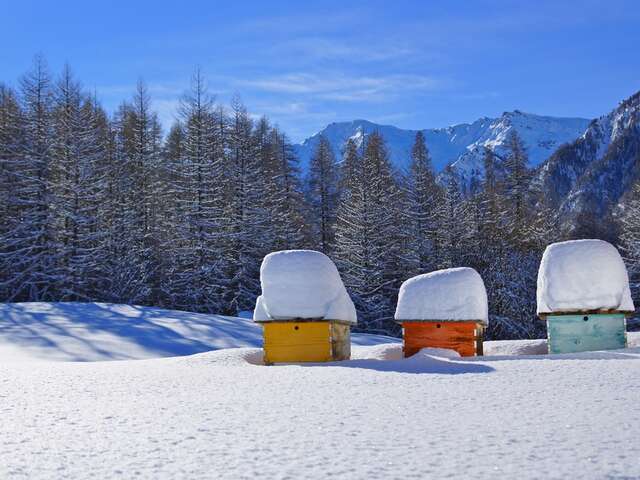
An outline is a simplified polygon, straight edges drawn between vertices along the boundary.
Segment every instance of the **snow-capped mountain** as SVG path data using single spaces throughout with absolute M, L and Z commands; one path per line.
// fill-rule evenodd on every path
M 618 105 L 612 112 L 592 121 L 582 136 L 572 143 L 561 148 L 540 168 L 537 179 L 550 201 L 551 205 L 559 209 L 561 221 L 570 229 L 575 229 L 584 218 L 597 219 L 610 213 L 618 204 L 633 184 L 640 176 L 640 91 Z
M 489 119 L 487 124 L 481 130 L 479 138 L 466 147 L 465 151 L 452 164 L 453 169 L 457 172 L 462 185 L 468 184 L 473 177 L 482 178 L 484 173 L 483 160 L 485 147 L 490 148 L 500 159 L 506 155 L 506 146 L 507 140 L 512 131 L 516 132 L 524 142 L 528 154 L 530 167 L 537 167 L 550 157 L 560 146 L 573 141 L 584 132 L 590 122 L 586 119 L 576 118 L 559 118 L 529 114 L 516 110 L 512 112 L 506 112 L 500 117 L 496 119 Z
M 468 180 L 474 175 L 482 176 L 482 154 L 485 146 L 493 149 L 499 154 L 510 131 L 514 128 L 522 138 L 528 149 L 531 166 L 537 166 L 547 159 L 560 145 L 573 141 L 587 129 L 590 120 L 578 118 L 557 118 L 524 113 L 517 110 L 513 112 L 506 112 L 498 118 L 482 118 L 470 124 L 461 124 L 443 128 L 422 130 L 434 164 L 434 168 L 439 172 L 451 163 L 462 178 Z M 305 171 L 322 134 L 328 139 L 333 148 L 337 158 L 341 158 L 343 147 L 348 139 L 353 138 L 359 145 L 363 137 L 377 130 L 384 136 L 393 165 L 400 170 L 406 169 L 410 162 L 410 152 L 417 130 L 404 130 L 393 126 L 381 125 L 363 120 L 356 120 L 351 122 L 332 123 L 317 134 L 307 139 L 296 147 L 303 171 Z

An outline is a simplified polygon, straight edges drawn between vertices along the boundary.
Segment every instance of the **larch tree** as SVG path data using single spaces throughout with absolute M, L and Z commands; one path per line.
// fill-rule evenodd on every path
M 55 257 L 53 233 L 51 155 L 53 140 L 52 107 L 53 101 L 52 84 L 48 67 L 42 57 L 36 57 L 32 69 L 20 79 L 21 102 L 23 115 L 24 136 L 18 156 L 19 165 L 15 171 L 19 173 L 14 186 L 14 197 L 18 207 L 20 221 L 16 223 L 13 231 L 9 234 L 10 254 L 6 259 L 12 266 L 13 276 L 9 280 L 12 292 L 9 300 L 26 299 L 34 301 L 55 299 Z
M 259 268 L 261 260 L 269 250 L 269 241 L 274 235 L 269 220 L 270 216 L 268 206 L 263 200 L 267 197 L 266 184 L 266 173 L 263 162 L 259 154 L 259 146 L 254 135 L 253 124 L 244 105 L 236 98 L 232 104 L 232 108 L 228 138 L 227 179 L 229 192 L 227 210 L 225 257 L 227 265 L 226 277 L 229 281 L 227 307 L 234 312 L 252 310 L 260 290 L 259 279 Z
M 20 231 L 21 216 L 22 206 L 16 196 L 15 187 L 21 183 L 21 168 L 20 151 L 23 141 L 23 121 L 19 101 L 14 91 L 4 85 L 0 85 L 0 295 L 1 299 L 9 298 L 14 289 L 17 272 L 13 260 L 16 247 L 14 234 Z
M 530 206 L 528 200 L 528 192 L 531 173 L 528 167 L 528 158 L 525 146 L 522 140 L 515 130 L 509 134 L 507 142 L 508 153 L 504 162 L 505 175 L 504 188 L 505 206 L 504 210 L 505 220 L 505 232 L 512 244 L 526 248 L 530 234 Z
M 437 232 L 434 239 L 434 248 L 437 261 L 437 268 L 449 268 L 463 266 L 468 263 L 471 252 L 469 247 L 471 239 L 475 236 L 477 228 L 470 204 L 463 196 L 460 189 L 457 176 L 450 166 L 445 169 L 443 176 L 444 187 L 438 199 L 434 214 Z
M 180 110 L 182 128 L 173 131 L 173 146 L 179 148 L 180 157 L 177 164 L 170 162 L 177 170 L 174 201 L 180 213 L 174 233 L 175 237 L 168 239 L 169 244 L 174 246 L 176 263 L 172 275 L 172 297 L 183 309 L 197 303 L 203 311 L 216 312 L 222 309 L 216 289 L 221 271 L 221 250 L 222 246 L 223 186 L 219 180 L 224 164 L 216 154 L 216 146 L 223 141 L 216 133 L 214 118 L 215 111 L 213 98 L 209 95 L 201 72 L 197 69 L 192 78 L 190 91 L 183 97 Z M 175 144 L 177 132 L 182 132 L 179 145 Z
M 363 156 L 359 155 L 355 143 L 351 140 L 347 143 L 344 162 L 343 181 L 344 189 L 341 196 L 337 216 L 335 257 L 346 285 L 356 305 L 363 328 L 369 331 L 388 332 L 395 331 L 395 325 L 392 321 L 394 301 L 402 276 L 400 233 L 398 229 L 398 220 L 402 203 L 399 188 L 393 176 L 386 147 L 382 136 L 375 132 L 366 138 Z
M 52 117 L 54 140 L 51 150 L 51 174 L 52 178 L 51 201 L 53 220 L 53 236 L 55 288 L 57 298 L 61 300 L 90 300 L 100 292 L 104 276 L 102 269 L 104 258 L 104 232 L 99 229 L 99 212 L 104 179 L 100 167 L 101 160 L 105 153 L 101 148 L 93 103 L 74 79 L 69 68 L 65 67 L 59 81 L 55 84 Z
M 158 204 L 160 190 L 159 175 L 159 157 L 161 150 L 161 130 L 157 115 L 151 111 L 150 104 L 151 100 L 145 82 L 139 81 L 131 103 L 122 107 L 119 116 L 119 122 L 117 163 L 120 176 L 120 192 L 122 204 L 119 221 L 122 235 L 119 240 L 120 296 L 129 303 L 153 303 L 160 294 L 160 281 L 158 277 L 158 269 L 160 253 L 157 242 L 160 225 L 158 221 L 159 217 Z
M 304 198 L 302 190 L 298 160 L 288 139 L 278 128 L 274 126 L 270 133 L 270 143 L 273 154 L 270 158 L 274 161 L 266 166 L 267 195 L 271 196 L 272 204 L 271 214 L 275 238 L 273 249 L 278 250 L 302 248 L 309 238 L 304 218 Z
M 411 245 L 409 252 L 412 271 L 416 274 L 428 272 L 434 269 L 434 244 L 436 225 L 436 205 L 442 194 L 441 189 L 437 184 L 429 152 L 422 131 L 417 131 L 411 153 L 411 163 L 405 184 L 406 196 L 406 206 L 405 213 Z
M 309 204 L 314 242 L 323 253 L 328 254 L 332 252 L 335 240 L 336 209 L 339 197 L 338 185 L 339 175 L 339 168 L 331 145 L 325 136 L 321 135 L 317 146 L 310 161 L 307 183 L 307 197 Z

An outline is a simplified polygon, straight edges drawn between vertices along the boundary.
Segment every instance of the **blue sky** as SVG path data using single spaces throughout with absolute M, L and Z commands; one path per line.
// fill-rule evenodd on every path
M 35 53 L 43 53 L 55 72 L 67 61 L 87 89 L 97 89 L 99 98 L 110 111 L 130 95 L 139 77 L 146 81 L 164 125 L 170 125 L 180 96 L 187 86 L 196 65 L 207 75 L 210 91 L 225 103 L 237 93 L 255 115 L 266 114 L 297 142 L 331 122 L 361 118 L 406 128 L 439 127 L 495 115 L 514 109 L 548 115 L 594 117 L 609 111 L 621 100 L 640 89 L 640 1 L 620 1 L 406 1 L 229 1 L 63 1 L 0 0 L 0 80 L 12 84 L 29 67 Z

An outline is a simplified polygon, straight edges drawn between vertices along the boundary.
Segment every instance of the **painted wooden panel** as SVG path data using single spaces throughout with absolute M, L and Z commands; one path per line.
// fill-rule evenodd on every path
M 548 315 L 547 320 L 548 342 L 549 353 L 565 353 L 600 350 L 619 349 L 626 347 L 626 322 L 624 314 Z
M 419 322 L 402 322 L 403 327 L 404 353 L 405 357 L 413 355 L 423 348 L 442 348 L 455 350 L 462 356 L 474 356 L 482 353 L 482 334 L 483 328 L 480 323 L 471 321 L 461 322 L 452 322 L 423 321 Z
M 323 362 L 335 360 L 344 360 L 350 358 L 350 326 L 334 322 L 322 321 L 303 322 L 287 321 L 283 322 L 263 322 L 265 364 L 282 363 L 313 362 Z

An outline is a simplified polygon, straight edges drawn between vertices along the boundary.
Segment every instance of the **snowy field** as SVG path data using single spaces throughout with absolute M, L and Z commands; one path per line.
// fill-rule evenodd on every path
M 347 478 L 557 478 L 640 479 L 640 446 L 637 441 L 640 418 L 640 352 L 637 335 L 631 333 L 628 350 L 562 355 L 531 355 L 545 350 L 544 341 L 487 342 L 485 350 L 492 356 L 463 360 L 443 351 L 424 351 L 409 359 L 401 359 L 400 344 L 386 337 L 354 335 L 354 360 L 322 365 L 262 367 L 259 329 L 247 320 L 115 305 L 20 304 L 0 306 L 0 478 Z

